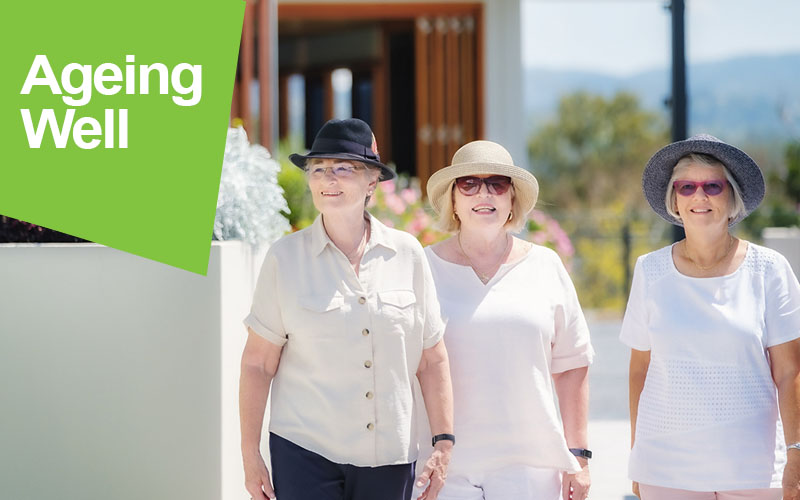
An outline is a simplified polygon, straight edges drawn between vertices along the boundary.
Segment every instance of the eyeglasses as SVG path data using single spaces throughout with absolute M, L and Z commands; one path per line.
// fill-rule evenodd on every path
M 728 181 L 726 180 L 712 180 L 700 182 L 685 180 L 677 180 L 673 182 L 673 187 L 676 192 L 682 196 L 690 196 L 694 194 L 699 186 L 700 186 L 705 194 L 711 196 L 715 196 L 722 193 Z
M 489 193 L 495 195 L 501 195 L 507 192 L 513 183 L 510 177 L 502 176 L 492 176 L 483 178 L 471 176 L 461 177 L 456 179 L 455 184 L 461 193 L 466 196 L 471 196 L 476 195 L 480 191 L 482 184 L 485 184 Z
M 335 177 L 351 177 L 355 171 L 365 168 L 363 167 L 346 163 L 342 163 L 332 166 L 324 167 L 319 165 L 306 169 L 306 172 L 311 176 L 315 178 L 321 178 L 325 176 L 327 169 L 331 171 Z

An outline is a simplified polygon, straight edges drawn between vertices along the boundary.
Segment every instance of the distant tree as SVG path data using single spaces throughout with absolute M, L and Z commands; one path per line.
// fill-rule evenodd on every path
M 785 151 L 785 158 L 787 170 L 787 174 L 785 187 L 787 196 L 797 205 L 800 205 L 800 141 L 796 141 L 788 144 Z
M 622 92 L 609 99 L 602 96 L 580 92 L 564 96 L 560 101 L 555 119 L 544 126 L 529 139 L 529 152 L 534 170 L 542 185 L 541 199 L 561 209 L 571 209 L 604 207 L 616 200 L 633 207 L 645 207 L 640 186 L 641 172 L 648 158 L 659 148 L 668 142 L 668 131 L 665 122 L 658 114 L 642 109 L 636 96 Z
M 611 98 L 579 92 L 564 96 L 560 101 L 555 118 L 533 134 L 528 143 L 531 163 L 541 185 L 540 208 L 555 217 L 568 233 L 576 248 L 573 277 L 582 303 L 585 307 L 621 310 L 625 306 L 633 258 L 664 244 L 665 231 L 669 225 L 653 222 L 658 219 L 648 208 L 641 191 L 641 176 L 643 168 L 650 156 L 669 141 L 668 130 L 663 118 L 656 113 L 642 109 L 636 96 L 628 93 L 619 93 Z

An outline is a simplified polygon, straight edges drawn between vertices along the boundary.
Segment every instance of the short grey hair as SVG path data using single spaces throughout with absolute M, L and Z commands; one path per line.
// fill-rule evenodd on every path
M 446 192 L 450 192 L 450 196 L 443 196 L 442 203 L 438 216 L 434 223 L 434 227 L 441 231 L 449 233 L 456 233 L 460 230 L 461 222 L 455 213 L 454 206 L 454 200 L 455 178 L 450 184 Z M 515 193 L 515 189 L 512 182 L 511 189 L 512 204 L 511 211 L 513 215 L 512 219 L 506 222 L 504 226 L 506 230 L 514 233 L 518 233 L 523 230 L 527 221 L 527 214 L 523 214 L 523 209 L 521 204 Z
M 743 200 L 740 193 L 740 188 L 727 167 L 715 157 L 707 154 L 699 153 L 690 153 L 680 158 L 673 169 L 672 174 L 668 182 L 665 197 L 665 201 L 667 213 L 679 220 L 682 220 L 676 209 L 676 195 L 673 185 L 675 181 L 693 165 L 699 165 L 722 168 L 726 179 L 731 187 L 729 216 L 729 220 L 736 220 L 741 214 L 745 213 L 745 208 Z

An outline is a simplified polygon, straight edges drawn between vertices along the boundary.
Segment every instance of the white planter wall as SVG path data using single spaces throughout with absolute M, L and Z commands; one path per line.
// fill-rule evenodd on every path
M 254 278 L 254 261 L 248 248 L 237 241 L 213 244 L 207 278 L 102 246 L 85 244 L 0 245 L 0 448 L 0 498 L 18 500 L 52 498 L 71 500 L 246 499 L 239 450 L 238 409 L 239 360 L 246 335 L 241 321 L 249 308 Z
M 774 249 L 786 257 L 796 275 L 800 270 L 800 228 L 794 227 L 788 228 L 778 227 L 772 228 L 765 228 L 762 234 L 762 238 L 765 246 Z

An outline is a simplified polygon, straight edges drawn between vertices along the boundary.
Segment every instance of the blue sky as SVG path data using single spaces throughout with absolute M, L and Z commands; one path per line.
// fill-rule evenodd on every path
M 524 65 L 557 69 L 578 69 L 617 75 L 628 75 L 644 70 L 667 66 L 670 61 L 670 19 L 665 0 L 522 0 L 522 53 Z M 726 59 L 746 55 L 800 52 L 800 0 L 686 0 L 686 48 L 688 64 Z

